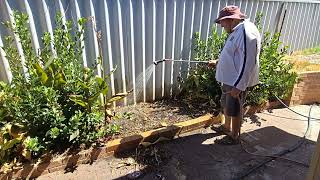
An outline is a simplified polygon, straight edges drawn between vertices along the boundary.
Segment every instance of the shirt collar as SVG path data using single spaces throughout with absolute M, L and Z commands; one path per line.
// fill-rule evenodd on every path
M 243 22 L 247 21 L 245 20 L 241 22 L 236 26 L 232 29 L 232 33 L 233 32 L 240 28 L 241 25 L 245 23 Z

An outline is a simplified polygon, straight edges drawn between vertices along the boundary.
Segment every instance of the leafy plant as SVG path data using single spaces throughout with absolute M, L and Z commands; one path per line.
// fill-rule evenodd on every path
M 183 81 L 181 81 L 182 87 L 182 94 L 187 97 L 185 98 L 207 101 L 209 100 L 210 104 L 215 105 L 219 105 L 218 101 L 219 101 L 221 93 L 220 89 L 220 85 L 218 83 L 215 79 L 215 69 L 211 69 L 205 64 L 199 63 L 196 67 L 192 68 L 187 78 Z M 223 32 L 220 36 L 214 27 L 211 32 L 211 36 L 209 36 L 207 41 L 200 38 L 199 33 L 195 33 L 193 43 L 194 48 L 193 51 L 193 59 L 200 61 L 206 61 L 216 59 L 218 59 L 219 54 L 223 47 L 227 34 Z
M 297 78 L 297 74 L 293 71 L 293 64 L 288 63 L 284 61 L 284 57 L 287 53 L 287 47 L 285 47 L 279 51 L 281 43 L 279 39 L 280 34 L 274 34 L 271 38 L 269 33 L 264 33 L 264 39 L 261 50 L 260 59 L 260 71 L 259 78 L 262 84 L 257 86 L 248 94 L 248 104 L 261 104 L 267 101 L 271 101 L 275 100 L 275 96 L 284 99 L 290 96 L 292 90 Z
M 23 56 L 20 56 L 19 52 L 15 45 L 14 38 L 11 36 L 6 37 L 3 49 L 9 62 L 13 78 L 11 82 L 7 84 L 3 82 L 0 83 L 0 125 L 1 129 L 0 138 L 0 165 L 11 161 L 15 158 L 30 159 L 41 154 L 47 150 L 55 150 L 57 147 L 62 148 L 70 146 L 76 146 L 82 143 L 88 144 L 108 134 L 117 132 L 118 128 L 106 123 L 104 113 L 106 112 L 104 108 L 116 101 L 121 99 L 126 96 L 126 93 L 118 94 L 112 97 L 107 97 L 108 87 L 109 75 L 103 78 L 95 75 L 97 68 L 97 63 L 91 67 L 83 67 L 82 58 L 84 25 L 88 19 L 82 18 L 78 21 L 79 28 L 73 28 L 71 20 L 63 24 L 62 17 L 59 13 L 56 18 L 56 27 L 53 32 L 53 37 L 48 33 L 44 33 L 42 38 L 43 46 L 41 49 L 36 49 L 32 46 L 31 35 L 28 28 L 28 16 L 22 13 L 15 11 L 13 15 L 15 23 L 6 22 L 5 24 L 19 39 L 22 48 Z M 12 128 L 7 128 L 17 124 L 23 128 L 23 133 L 16 136 L 10 134 Z
M 261 84 L 256 86 L 249 92 L 246 104 L 251 105 L 259 105 L 264 103 L 269 100 L 274 100 L 275 95 L 283 99 L 287 98 L 291 92 L 297 77 L 296 73 L 292 71 L 292 64 L 286 63 L 283 58 L 287 51 L 287 46 L 280 50 L 281 43 L 279 39 L 280 34 L 271 34 L 267 31 L 263 36 L 262 46 L 260 56 L 260 78 Z M 199 64 L 191 70 L 186 80 L 182 81 L 182 85 L 183 89 L 182 94 L 188 99 L 193 99 L 197 101 L 201 100 L 205 101 L 209 101 L 211 105 L 219 105 L 220 95 L 221 95 L 220 86 L 215 79 L 215 69 L 209 69 L 206 64 Z M 223 47 L 227 34 L 223 33 L 220 37 L 214 28 L 211 35 L 207 41 L 199 39 L 199 33 L 195 33 L 194 40 L 194 44 L 193 59 L 201 61 L 205 61 L 213 59 L 218 59 L 219 54 Z M 258 13 L 256 17 L 255 22 L 259 30 L 261 31 L 261 20 L 263 16 L 263 13 Z
M 276 100 L 275 95 L 281 99 L 287 99 L 291 94 L 293 87 L 297 80 L 297 74 L 293 70 L 293 64 L 286 62 L 284 58 L 287 53 L 288 45 L 281 49 L 282 44 L 280 40 L 280 33 L 270 34 L 269 32 L 265 32 L 263 36 L 262 45 L 260 55 L 260 68 L 259 79 L 261 83 L 253 88 L 249 93 L 247 99 L 247 105 L 259 105 L 263 104 L 268 101 L 272 101 Z M 260 22 L 263 15 L 262 13 L 258 13 L 256 21 L 257 25 L 261 31 L 261 26 Z

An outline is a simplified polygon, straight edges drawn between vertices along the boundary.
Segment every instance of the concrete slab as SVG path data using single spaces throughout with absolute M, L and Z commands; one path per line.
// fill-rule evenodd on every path
M 128 174 L 137 170 L 142 173 L 141 179 L 230 179 L 236 179 L 256 165 L 265 160 L 265 157 L 254 156 L 247 153 L 238 145 L 227 146 L 214 143 L 214 140 L 223 136 L 208 128 L 190 132 L 173 141 L 161 143 L 143 150 L 139 149 L 135 152 L 129 152 L 95 162 L 91 165 L 80 165 L 72 172 L 57 172 L 38 177 L 41 179 L 128 179 Z M 307 118 L 295 114 L 286 109 L 276 109 L 271 113 L 266 111 L 258 114 L 250 118 L 245 118 L 242 130 L 242 137 L 246 142 L 243 146 L 250 152 L 264 155 L 275 154 L 291 147 L 301 140 L 307 126 Z M 308 169 L 301 165 L 283 160 L 277 159 L 272 161 L 245 177 L 244 179 L 273 179 L 305 179 Z M 320 121 L 313 120 L 310 127 L 310 131 L 307 135 L 307 140 L 296 150 L 283 156 L 285 157 L 305 164 L 309 164 L 315 145 L 315 141 L 320 129 Z M 311 106 L 303 105 L 294 107 L 293 109 L 303 114 L 308 115 Z M 320 119 L 320 106 L 313 106 L 311 116 Z M 131 159 L 137 160 L 129 163 L 127 162 Z M 144 160 L 139 157 L 145 157 L 148 161 Z M 160 162 L 159 165 L 153 162 Z

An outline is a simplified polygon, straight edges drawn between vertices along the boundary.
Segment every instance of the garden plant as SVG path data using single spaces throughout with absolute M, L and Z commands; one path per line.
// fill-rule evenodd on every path
M 253 105 L 257 106 L 262 105 L 269 101 L 274 101 L 276 96 L 283 100 L 290 97 L 294 85 L 297 80 L 297 74 L 293 70 L 293 65 L 285 61 L 284 57 L 287 53 L 288 46 L 282 47 L 282 44 L 280 40 L 280 34 L 278 33 L 271 34 L 270 32 L 264 32 L 262 42 L 260 57 L 259 61 L 260 65 L 260 69 L 259 78 L 261 83 L 249 91 L 246 102 L 246 105 Z M 212 106 L 219 108 L 220 103 L 219 102 L 221 94 L 220 85 L 215 79 L 215 69 L 208 68 L 205 64 L 200 63 L 192 69 L 186 79 L 182 81 L 182 94 L 185 98 L 198 101 L 200 100 L 205 101 L 209 101 Z M 202 40 L 199 35 L 199 33 L 195 33 L 193 47 L 193 60 L 206 61 L 219 58 L 219 54 L 222 49 L 227 36 L 225 32 L 219 34 L 216 28 L 214 28 L 207 40 Z M 262 14 L 258 13 L 255 20 L 255 23 L 260 31 L 261 33 L 261 22 Z
M 107 117 L 112 116 L 108 108 L 115 101 L 122 99 L 126 94 L 118 94 L 112 97 L 108 97 L 109 73 L 100 77 L 96 75 L 98 70 L 103 69 L 97 69 L 102 57 L 94 60 L 95 64 L 89 67 L 84 66 L 82 58 L 84 35 L 84 27 L 88 19 L 84 18 L 79 19 L 75 27 L 71 21 L 63 22 L 63 17 L 58 14 L 56 18 L 56 25 L 52 36 L 46 32 L 42 37 L 42 46 L 39 50 L 33 47 L 28 21 L 28 16 L 23 13 L 15 11 L 13 15 L 15 23 L 7 22 L 3 24 L 13 33 L 6 37 L 2 48 L 9 63 L 12 75 L 12 79 L 10 83 L 0 82 L 0 165 L 3 170 L 8 170 L 18 162 L 30 161 L 46 153 L 53 152 L 60 152 L 70 147 L 89 146 L 100 139 L 118 132 L 120 127 L 107 121 Z M 15 46 L 15 42 L 21 44 L 22 52 Z

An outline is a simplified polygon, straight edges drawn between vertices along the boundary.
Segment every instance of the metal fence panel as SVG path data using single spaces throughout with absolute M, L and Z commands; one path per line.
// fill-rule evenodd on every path
M 199 32 L 202 39 L 208 38 L 212 28 L 217 28 L 218 32 L 222 33 L 222 28 L 214 23 L 220 9 L 225 6 L 233 4 L 238 5 L 252 22 L 255 18 L 258 11 L 263 13 L 262 23 L 263 31 L 275 32 L 281 30 L 281 39 L 285 45 L 289 45 L 291 51 L 314 47 L 319 45 L 320 6 L 319 1 L 286 0 L 166 0 L 41 0 L 0 0 L 0 22 L 9 21 L 13 24 L 13 19 L 11 15 L 13 10 L 17 10 L 28 13 L 33 46 L 36 50 L 42 47 L 41 37 L 45 31 L 52 33 L 55 27 L 55 16 L 59 11 L 65 17 L 62 21 L 71 20 L 75 24 L 80 17 L 92 17 L 90 22 L 86 26 L 83 59 L 84 66 L 90 66 L 97 62 L 97 57 L 102 55 L 104 72 L 108 73 L 116 66 L 116 72 L 111 75 L 110 90 L 109 95 L 134 89 L 132 94 L 120 104 L 132 104 L 143 101 L 151 101 L 175 94 L 179 88 L 178 78 L 187 76 L 189 69 L 189 64 L 180 62 L 164 63 L 157 66 L 153 66 L 153 61 L 165 58 L 180 59 L 188 59 L 192 58 L 191 49 L 192 40 L 194 32 Z M 7 81 L 11 79 L 10 69 L 4 51 L 0 49 L 0 80 Z M 0 46 L 3 46 L 4 38 L 8 35 L 12 35 L 4 26 L 0 24 Z M 102 35 L 101 48 L 103 53 L 101 55 L 98 46 L 97 31 L 101 31 Z M 24 58 L 18 36 L 14 38 L 20 54 Z M 97 74 L 101 75 L 101 71 L 97 70 Z

